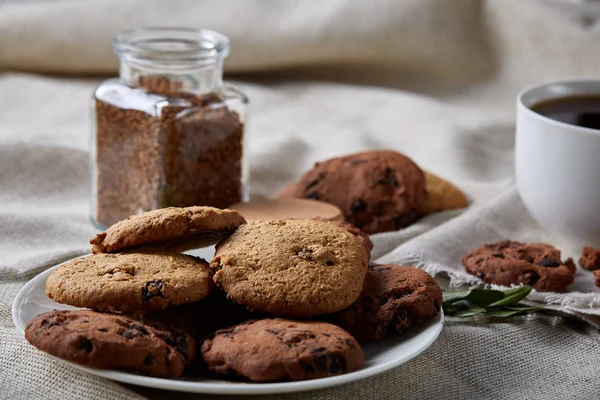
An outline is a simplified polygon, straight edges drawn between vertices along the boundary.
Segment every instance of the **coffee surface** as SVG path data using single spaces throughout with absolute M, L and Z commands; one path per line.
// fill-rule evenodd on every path
M 535 112 L 552 119 L 574 125 L 594 129 L 600 129 L 600 96 L 593 96 L 576 96 L 550 100 L 536 104 L 530 108 Z

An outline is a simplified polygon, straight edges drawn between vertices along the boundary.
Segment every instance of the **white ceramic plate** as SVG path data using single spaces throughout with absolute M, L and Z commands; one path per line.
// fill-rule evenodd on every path
M 194 380 L 183 378 L 169 379 L 148 377 L 130 373 L 88 368 L 61 360 L 79 369 L 98 376 L 124 383 L 168 390 L 187 392 L 238 395 L 267 394 L 304 391 L 325 388 L 355 381 L 375 375 L 400 365 L 419 355 L 431 345 L 439 335 L 443 326 L 443 314 L 441 313 L 427 324 L 406 334 L 387 338 L 364 347 L 365 357 L 365 366 L 360 370 L 347 374 L 326 378 L 296 382 L 272 383 L 249 383 L 229 382 L 218 380 Z M 45 283 L 49 274 L 60 265 L 57 265 L 36 276 L 23 287 L 17 295 L 13 303 L 12 313 L 15 326 L 22 332 L 29 321 L 39 314 L 57 309 L 74 309 L 76 308 L 52 302 L 45 294 Z M 208 259 L 212 258 L 214 248 L 204 248 L 190 253 Z

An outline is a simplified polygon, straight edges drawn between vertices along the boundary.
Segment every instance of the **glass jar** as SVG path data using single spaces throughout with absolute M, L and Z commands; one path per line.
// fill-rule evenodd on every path
M 103 82 L 95 91 L 92 102 L 91 163 L 92 185 L 92 222 L 102 229 L 134 214 L 165 207 L 203 205 L 225 208 L 248 198 L 248 177 L 245 150 L 245 117 L 248 99 L 241 91 L 222 82 L 223 62 L 229 52 L 229 39 L 216 31 L 179 28 L 143 28 L 123 32 L 114 39 L 114 50 L 120 60 L 120 77 Z

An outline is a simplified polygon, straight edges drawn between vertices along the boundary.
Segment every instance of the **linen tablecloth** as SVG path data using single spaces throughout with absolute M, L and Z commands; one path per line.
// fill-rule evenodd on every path
M 248 131 L 252 197 L 268 197 L 320 159 L 367 149 L 390 148 L 405 153 L 426 169 L 455 183 L 469 195 L 471 208 L 432 215 L 407 229 L 373 236 L 375 257 L 381 261 L 411 263 L 435 275 L 442 283 L 467 284 L 477 283 L 461 271 L 456 255 L 481 240 L 511 237 L 526 240 L 543 240 L 547 237 L 528 216 L 514 189 L 514 98 L 522 86 L 554 79 L 595 76 L 600 69 L 600 26 L 595 23 L 599 15 L 598 3 L 572 0 L 553 1 L 407 0 L 302 2 L 257 0 L 249 1 L 38 1 L 16 2 L 0 1 L 0 100 L 0 399 L 45 399 L 208 398 L 212 396 L 178 394 L 122 385 L 87 375 L 50 358 L 28 345 L 12 323 L 11 303 L 19 289 L 36 274 L 64 260 L 89 252 L 89 240 L 96 232 L 89 221 L 88 133 L 90 95 L 102 76 L 116 76 L 117 64 L 110 47 L 111 38 L 124 28 L 157 24 L 214 28 L 232 37 L 232 52 L 225 69 L 253 101 Z M 586 399 L 598 397 L 598 293 L 584 273 L 579 271 L 576 286 L 589 292 L 583 297 L 535 298 L 549 302 L 558 314 L 545 313 L 501 323 L 486 321 L 448 321 L 439 339 L 421 357 L 376 377 L 326 390 L 277 396 L 282 399 L 413 398 L 561 398 Z

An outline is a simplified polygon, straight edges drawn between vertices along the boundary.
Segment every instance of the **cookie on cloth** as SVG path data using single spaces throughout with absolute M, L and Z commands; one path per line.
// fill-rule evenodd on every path
M 541 243 L 523 243 L 507 240 L 486 244 L 474 249 L 463 258 L 462 262 L 467 272 L 478 277 L 487 283 L 508 286 L 522 284 L 528 284 L 538 291 L 551 292 L 565 292 L 570 284 L 573 283 L 576 267 L 571 257 L 563 262 L 561 258 L 561 251 L 550 245 Z
M 138 310 L 154 310 L 193 302 L 206 298 L 213 288 L 212 271 L 206 261 L 197 257 L 175 253 L 139 253 L 95 254 L 73 260 L 64 264 L 51 273 L 46 282 L 46 293 L 48 297 L 57 302 L 79 307 L 110 312 L 132 312 Z
M 468 207 L 468 201 L 462 191 L 452 184 L 431 173 L 425 171 L 425 173 L 427 195 L 424 201 L 419 208 L 418 212 L 420 216 L 424 216 L 445 210 L 458 209 Z
M 364 355 L 360 346 L 351 335 L 339 327 L 323 322 L 286 320 L 277 318 L 250 321 L 225 329 L 217 331 L 203 342 L 201 349 L 202 356 L 209 369 L 214 373 L 228 375 L 240 375 L 258 382 L 289 380 L 306 380 L 338 375 L 358 370 L 364 364 Z
M 103 369 L 122 369 L 134 371 L 153 376 L 179 376 L 183 373 L 185 365 L 192 361 L 195 353 L 195 341 L 183 331 L 163 326 L 152 326 L 117 315 L 97 313 L 92 311 L 79 310 L 77 311 L 52 311 L 37 316 L 26 327 L 25 336 L 29 343 L 41 350 L 62 359 L 89 367 Z
M 418 216 L 418 211 L 426 198 L 425 177 L 423 172 L 411 159 L 397 152 L 380 150 L 360 153 L 331 159 L 318 163 L 301 177 L 297 184 L 286 187 L 279 193 L 277 197 L 296 197 L 314 199 L 334 204 L 341 209 L 346 220 L 369 234 L 374 233 L 398 230 L 414 222 Z
M 195 206 L 184 208 L 172 207 L 155 210 L 132 216 L 113 225 L 90 241 L 94 253 L 114 253 L 138 247 L 149 247 L 166 249 L 174 251 L 183 251 L 206 246 L 217 243 L 224 234 L 228 234 L 247 221 L 235 210 L 220 209 L 212 207 Z
M 324 317 L 329 321 L 345 329 L 361 343 L 365 343 L 383 338 L 386 334 L 404 332 L 414 326 L 420 325 L 428 321 L 440 312 L 442 301 L 442 292 L 436 281 L 428 274 L 420 269 L 408 266 L 390 265 L 376 265 L 370 267 L 367 273 L 362 293 L 358 300 L 348 308 L 338 313 Z
M 595 248 L 586 246 L 582 250 L 582 254 L 579 260 L 579 265 L 584 268 L 588 270 L 592 271 L 600 269 L 600 249 Z
M 595 277 L 595 282 L 596 286 L 600 287 L 600 270 L 594 270 L 593 273 L 594 279 Z
M 273 221 L 258 221 L 241 226 L 233 235 L 217 245 L 215 255 L 210 266 L 215 269 L 214 282 L 226 292 L 229 298 L 253 310 L 283 317 L 308 317 L 335 312 L 347 307 L 355 301 L 360 294 L 367 269 L 367 255 L 360 241 L 346 230 L 328 222 L 309 220 L 277 220 Z

